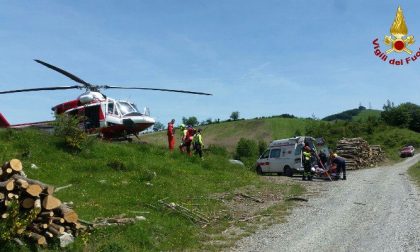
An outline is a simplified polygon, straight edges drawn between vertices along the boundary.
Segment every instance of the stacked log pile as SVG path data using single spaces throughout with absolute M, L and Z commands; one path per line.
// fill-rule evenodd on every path
M 380 145 L 372 145 L 370 146 L 371 160 L 371 165 L 376 165 L 381 162 L 385 160 L 386 156 L 385 157 L 385 152 L 382 150 Z
M 63 203 L 57 198 L 53 196 L 54 188 L 39 181 L 27 178 L 23 171 L 21 161 L 17 159 L 12 159 L 0 168 L 0 221 L 8 230 L 9 239 L 19 240 L 21 238 L 25 240 L 31 240 L 40 245 L 46 245 L 48 241 L 69 236 L 73 237 L 78 235 L 84 228 L 79 222 L 77 213 Z
M 345 158 L 346 160 L 346 167 L 350 170 L 354 169 L 358 169 L 375 165 L 384 160 L 385 156 L 379 145 L 369 146 L 368 142 L 361 138 L 344 138 L 338 141 L 337 148 L 337 154 Z

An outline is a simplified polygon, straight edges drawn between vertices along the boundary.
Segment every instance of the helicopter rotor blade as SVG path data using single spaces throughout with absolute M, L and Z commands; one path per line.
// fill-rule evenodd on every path
M 101 88 L 108 89 L 123 89 L 142 90 L 146 90 L 157 91 L 174 92 L 191 94 L 204 95 L 212 95 L 212 94 L 201 92 L 190 91 L 184 90 L 165 89 L 159 88 L 155 88 L 137 87 L 129 87 L 111 86 L 106 85 L 102 86 L 98 86 Z
M 34 61 L 47 67 L 62 74 L 76 82 L 77 82 L 84 85 L 85 87 L 90 89 L 95 87 L 78 77 L 62 69 L 45 62 L 37 59 L 34 59 Z
M 79 86 L 61 86 L 59 87 L 48 87 L 38 88 L 22 89 L 14 90 L 4 91 L 0 91 L 0 94 L 16 93 L 23 92 L 42 91 L 51 90 L 58 90 L 75 89 L 80 89 L 83 87 Z

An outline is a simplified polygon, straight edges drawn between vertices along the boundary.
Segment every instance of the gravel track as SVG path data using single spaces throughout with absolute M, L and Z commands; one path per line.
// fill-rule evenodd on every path
M 264 230 L 260 230 L 256 233 L 239 241 L 231 251 L 420 251 L 420 191 L 409 179 L 406 170 L 420 159 L 420 154 L 395 165 L 347 172 L 347 181 L 328 182 L 320 180 L 301 183 L 312 183 L 309 188 L 315 190 L 320 189 L 320 193 L 294 209 L 285 223 L 276 225 Z

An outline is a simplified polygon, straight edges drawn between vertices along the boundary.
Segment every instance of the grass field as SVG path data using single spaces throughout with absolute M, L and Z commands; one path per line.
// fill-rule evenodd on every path
M 225 202 L 234 203 L 235 192 L 244 192 L 250 195 L 266 192 L 277 195 L 283 199 L 289 195 L 298 195 L 304 191 L 301 187 L 292 183 L 276 184 L 263 179 L 245 167 L 229 164 L 227 155 L 206 152 L 205 161 L 195 157 L 188 157 L 176 151 L 172 153 L 160 146 L 136 143 L 112 143 L 93 140 L 88 148 L 80 153 L 69 153 L 63 149 L 57 137 L 34 131 L 22 131 L 0 130 L 0 155 L 2 162 L 15 158 L 21 159 L 28 177 L 57 187 L 72 184 L 69 188 L 57 192 L 55 196 L 65 202 L 74 202 L 74 208 L 81 219 L 91 221 L 99 217 L 110 217 L 122 214 L 132 217 L 139 215 L 146 217 L 146 221 L 142 221 L 135 224 L 97 229 L 82 239 L 77 239 L 70 249 L 77 251 L 136 251 L 140 250 L 153 251 L 184 250 L 219 250 L 240 237 L 233 235 L 228 238 L 220 233 L 230 227 L 236 227 L 247 232 L 254 230 L 252 221 L 244 223 L 239 220 L 234 208 Z M 173 202 L 203 213 L 212 221 L 205 227 L 192 222 L 188 219 L 165 208 L 159 202 L 162 198 L 167 202 Z M 281 203 L 260 211 L 268 212 L 272 211 L 272 221 L 283 216 L 290 203 Z M 2 249 L 10 251 L 21 251 L 26 249 L 16 247 L 10 243 L 3 243 Z M 39 169 L 30 168 L 34 163 Z M 281 212 L 272 209 L 283 209 Z
M 267 143 L 267 144 L 276 139 L 287 138 L 295 135 L 299 132 L 304 133 L 305 126 L 309 121 L 306 119 L 274 118 L 269 118 L 265 119 L 259 119 L 245 120 L 226 122 L 202 126 L 203 132 L 203 138 L 205 141 L 205 145 L 215 145 L 225 147 L 229 152 L 234 152 L 237 143 L 242 137 L 258 141 L 261 140 Z M 157 144 L 161 146 L 167 146 L 166 131 L 142 135 L 141 137 L 141 141 Z M 177 145 L 180 141 L 181 133 L 178 129 L 176 136 Z

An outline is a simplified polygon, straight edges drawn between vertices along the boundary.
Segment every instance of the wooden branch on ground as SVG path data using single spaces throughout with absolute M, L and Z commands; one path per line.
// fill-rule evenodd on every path
M 57 192 L 63 189 L 69 188 L 70 187 L 74 185 L 70 184 L 65 186 L 59 187 L 58 187 L 53 191 L 56 192 Z
M 256 202 L 260 203 L 264 203 L 264 200 L 254 197 L 244 193 L 238 193 L 236 194 L 245 198 L 248 198 Z

